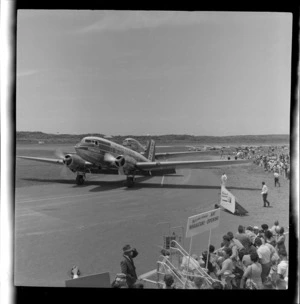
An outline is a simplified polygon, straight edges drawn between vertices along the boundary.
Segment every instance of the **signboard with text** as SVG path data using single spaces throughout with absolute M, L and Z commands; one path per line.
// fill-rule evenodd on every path
M 186 233 L 186 237 L 191 237 L 216 227 L 219 225 L 220 217 L 220 209 L 216 209 L 211 211 L 192 216 L 188 218 Z
M 224 208 L 228 210 L 233 213 L 235 213 L 235 202 L 236 200 L 234 195 L 230 192 L 223 186 L 221 186 L 221 200 L 220 205 Z

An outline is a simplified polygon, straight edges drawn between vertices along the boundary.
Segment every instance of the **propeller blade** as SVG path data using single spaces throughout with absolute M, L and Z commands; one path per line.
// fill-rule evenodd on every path
M 65 157 L 65 156 L 61 149 L 59 147 L 57 150 L 56 148 L 55 155 L 56 157 L 60 159 L 64 159 Z
M 108 153 L 105 153 L 104 157 L 104 161 L 108 162 L 112 162 L 111 163 L 115 161 L 116 159 L 114 156 Z

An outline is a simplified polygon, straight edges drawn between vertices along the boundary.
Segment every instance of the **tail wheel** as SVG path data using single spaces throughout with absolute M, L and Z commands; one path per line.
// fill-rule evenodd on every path
M 79 185 L 83 185 L 84 183 L 84 179 L 83 175 L 78 175 L 76 178 L 76 184 Z

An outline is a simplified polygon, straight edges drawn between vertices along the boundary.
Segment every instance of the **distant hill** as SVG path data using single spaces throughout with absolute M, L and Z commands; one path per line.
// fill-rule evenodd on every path
M 158 144 L 161 143 L 173 143 L 178 144 L 193 143 L 196 145 L 207 145 L 216 144 L 233 145 L 237 144 L 252 145 L 258 144 L 262 145 L 275 144 L 281 145 L 289 144 L 290 139 L 290 135 L 253 135 L 221 136 L 204 136 L 182 135 L 168 134 L 170 135 L 151 136 Z M 18 144 L 23 143 L 36 143 L 40 142 L 47 143 L 68 143 L 75 144 L 79 142 L 83 137 L 90 136 L 105 137 L 105 135 L 97 133 L 72 135 L 68 134 L 49 134 L 41 132 L 36 132 L 18 131 L 16 134 L 16 140 Z M 118 135 L 111 138 L 111 140 L 118 143 L 122 143 L 123 140 L 128 137 L 132 137 L 144 143 L 151 137 L 149 136 L 136 136 L 130 135 L 122 136 Z

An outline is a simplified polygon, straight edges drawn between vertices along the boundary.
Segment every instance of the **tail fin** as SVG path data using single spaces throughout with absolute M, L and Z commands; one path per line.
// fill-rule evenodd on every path
M 155 161 L 155 142 L 154 140 L 150 140 L 148 143 L 147 148 L 144 155 L 147 159 L 151 161 Z

